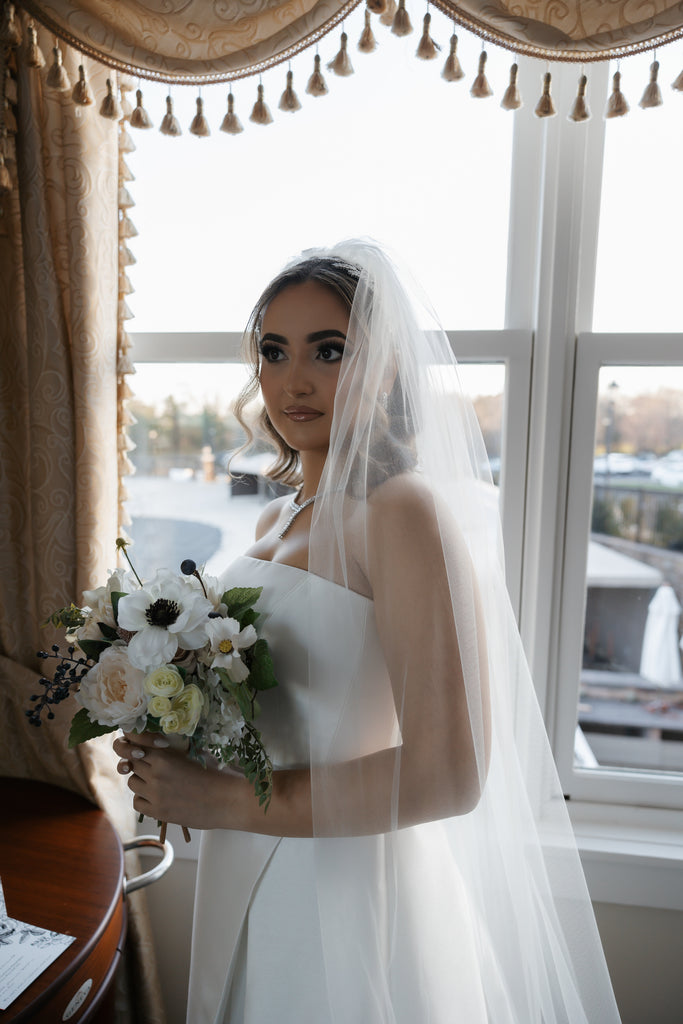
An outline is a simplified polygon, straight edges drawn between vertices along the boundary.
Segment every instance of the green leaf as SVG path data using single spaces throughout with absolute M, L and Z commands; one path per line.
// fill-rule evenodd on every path
M 261 637 L 256 642 L 251 650 L 252 654 L 252 660 L 250 669 L 249 682 L 253 689 L 258 691 L 275 687 L 277 683 L 274 674 L 274 668 L 267 641 Z
M 116 629 L 103 622 L 98 622 L 97 624 L 102 634 L 105 639 L 113 642 L 119 639 L 119 635 Z
M 111 599 L 112 609 L 115 621 L 118 626 L 118 608 L 119 602 L 122 597 L 127 596 L 124 592 L 112 591 L 111 595 Z
M 83 625 L 86 620 L 86 614 L 72 602 L 70 606 L 58 610 L 53 613 L 41 625 L 44 627 L 50 624 L 56 627 L 62 627 L 68 630 L 73 630 Z
M 74 717 L 71 723 L 68 744 L 70 748 L 94 738 L 103 735 L 116 731 L 116 726 L 104 726 L 92 721 L 89 717 L 87 709 L 81 708 Z
M 236 619 L 243 626 L 243 615 L 250 610 L 262 594 L 262 587 L 257 588 L 234 588 L 224 593 L 221 600 L 227 606 L 229 616 Z
M 258 618 L 260 617 L 258 612 L 253 609 L 249 609 L 244 613 L 239 621 L 243 629 L 248 625 L 254 625 Z
M 81 640 L 77 642 L 84 655 L 90 660 L 98 663 L 101 653 L 111 645 L 110 641 L 106 640 L 99 641 L 95 640 Z

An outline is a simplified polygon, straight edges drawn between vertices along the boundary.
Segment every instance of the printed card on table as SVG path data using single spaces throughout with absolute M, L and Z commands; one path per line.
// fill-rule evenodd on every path
M 75 941 L 74 937 L 58 933 L 8 917 L 2 883 L 0 879 L 0 1010 L 4 1010 L 63 952 Z

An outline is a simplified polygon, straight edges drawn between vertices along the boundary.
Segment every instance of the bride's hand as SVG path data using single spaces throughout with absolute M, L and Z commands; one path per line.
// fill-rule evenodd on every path
M 140 734 L 125 734 L 114 741 L 113 749 L 121 759 L 117 767 L 120 774 L 129 775 L 128 785 L 134 795 L 133 804 L 135 811 L 156 820 L 175 823 L 197 829 L 240 827 L 240 810 L 245 779 L 236 772 L 206 768 L 188 758 L 184 751 L 175 749 L 159 734 L 144 733 Z

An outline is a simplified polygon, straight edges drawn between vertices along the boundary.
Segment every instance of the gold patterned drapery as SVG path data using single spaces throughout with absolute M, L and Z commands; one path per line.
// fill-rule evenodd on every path
M 105 809 L 122 834 L 134 834 L 135 820 L 124 779 L 117 775 L 110 738 L 68 749 L 67 741 L 73 709 L 64 704 L 54 709 L 55 719 L 37 730 L 25 716 L 44 664 L 35 655 L 57 640 L 53 630 L 40 627 L 50 613 L 80 598 L 83 590 L 100 584 L 107 568 L 115 563 L 119 477 L 119 192 L 119 123 L 103 117 L 87 117 L 68 92 L 45 88 L 44 78 L 20 60 L 12 64 L 12 113 L 10 145 L 3 147 L 13 187 L 0 187 L 0 561 L 0 775 L 45 781 L 79 792 Z M 144 894 L 134 893 L 129 900 L 130 970 L 136 981 L 133 1003 L 141 1009 L 129 1021 L 162 1024 L 164 1019 Z M 89 71 L 93 88 L 104 91 L 107 70 L 95 64 Z M 70 75 L 78 77 L 78 55 L 66 49 L 63 60 Z M 52 39 L 45 33 L 40 44 L 49 49 Z M 26 39 L 27 23 L 19 26 Z
M 189 0 L 177 5 L 164 0 L 22 0 L 24 8 L 60 38 L 103 63 L 145 78 L 190 83 L 227 81 L 258 73 L 314 44 L 340 23 L 362 0 L 224 0 L 220 3 Z M 457 23 L 485 39 L 519 53 L 550 60 L 585 62 L 608 59 L 660 46 L 683 36 L 683 3 L 666 0 L 561 0 L 460 0 L 431 0 L 431 4 Z M 396 0 L 370 0 L 367 7 L 374 13 L 390 12 Z M 414 19 L 420 19 L 427 6 L 424 2 L 409 3 Z

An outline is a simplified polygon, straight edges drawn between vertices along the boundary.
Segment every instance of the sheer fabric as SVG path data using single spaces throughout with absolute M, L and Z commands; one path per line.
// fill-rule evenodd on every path
M 332 1020 L 387 1022 L 471 1020 L 552 1024 L 619 1020 L 568 816 L 505 587 L 499 521 L 483 442 L 473 411 L 462 396 L 451 348 L 425 298 L 374 243 L 352 240 L 327 253 L 361 268 L 338 384 L 330 448 L 313 515 L 308 571 L 373 599 L 374 619 L 359 621 L 352 602 L 337 603 L 334 623 L 322 603 L 311 602 L 310 635 L 345 637 L 345 655 L 331 672 L 320 672 L 313 656 L 309 663 L 309 688 L 318 695 L 311 705 L 311 757 L 318 906 Z M 396 719 L 395 741 L 364 728 L 380 676 L 367 674 L 361 656 L 369 628 L 376 627 L 390 678 Z M 464 957 L 477 986 L 453 986 Z M 462 1004 L 481 997 L 487 1010 Z M 321 707 L 337 709 L 334 715 L 315 713 Z
M 277 769 L 310 764 L 314 837 L 284 839 L 222 831 L 204 833 L 199 867 L 188 1019 L 193 1024 L 262 1024 L 276 1018 L 286 1024 L 597 1024 L 615 1024 L 619 1018 L 568 817 L 505 588 L 496 496 L 475 415 L 462 396 L 450 347 L 427 303 L 373 242 L 354 241 L 302 255 L 333 257 L 355 267 L 359 277 L 337 384 L 330 444 L 311 522 L 308 571 L 252 558 L 238 559 L 228 577 L 263 587 L 260 625 L 272 648 L 279 685 L 270 710 L 264 699 L 260 729 Z

